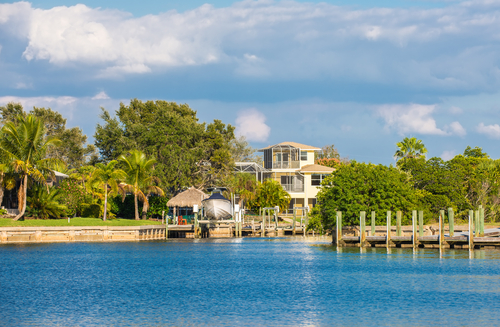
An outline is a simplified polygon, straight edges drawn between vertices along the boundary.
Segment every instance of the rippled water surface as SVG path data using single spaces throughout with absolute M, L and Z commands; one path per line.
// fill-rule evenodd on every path
M 104 325 L 127 326 L 198 326 L 202 325 L 233 326 L 324 326 L 337 325 L 350 326 L 405 325 L 426 326 L 430 325 L 485 326 L 500 325 L 500 250 L 475 251 L 472 260 L 466 250 L 447 250 L 440 256 L 437 250 L 393 249 L 390 254 L 384 249 L 337 249 L 324 240 L 246 238 L 242 239 L 152 242 L 35 244 L 0 246 L 0 325 L 14 326 L 31 325 L 91 326 Z

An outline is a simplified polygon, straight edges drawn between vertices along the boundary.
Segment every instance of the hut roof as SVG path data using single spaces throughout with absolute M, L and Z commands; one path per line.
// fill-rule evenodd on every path
M 209 197 L 208 195 L 201 191 L 193 187 L 192 187 L 170 199 L 167 203 L 167 206 L 172 207 L 192 207 L 195 205 L 201 206 L 202 205 L 201 201 Z

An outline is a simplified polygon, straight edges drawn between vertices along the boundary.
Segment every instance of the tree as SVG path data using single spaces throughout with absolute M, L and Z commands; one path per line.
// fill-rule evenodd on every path
M 24 215 L 26 208 L 26 201 L 28 182 L 28 178 L 38 183 L 46 185 L 47 181 L 44 174 L 54 174 L 49 166 L 59 160 L 51 158 L 45 158 L 46 151 L 52 146 L 57 146 L 60 141 L 55 138 L 46 138 L 43 123 L 38 119 L 32 115 L 25 117 L 19 115 L 17 125 L 11 122 L 7 122 L 2 129 L 2 137 L 0 140 L 0 152 L 9 159 L 7 159 L 14 172 L 18 174 L 21 181 L 18 193 L 19 213 L 13 220 L 17 220 Z
M 420 205 L 421 193 L 413 188 L 410 182 L 411 176 L 393 167 L 353 162 L 350 164 L 341 166 L 323 181 L 322 187 L 317 196 L 318 204 L 314 211 L 321 216 L 322 225 L 326 228 L 335 228 L 336 211 L 342 211 L 344 223 L 348 225 L 359 224 L 359 211 L 377 211 L 377 223 L 385 223 L 385 211 L 403 211 L 403 222 L 410 222 L 410 210 L 416 210 Z
M 290 195 L 283 188 L 280 183 L 271 179 L 266 179 L 263 183 L 259 183 L 257 189 L 256 195 L 254 200 L 250 202 L 251 207 L 258 207 L 262 208 L 267 207 L 273 207 L 278 206 L 282 212 L 287 209 L 291 199 Z
M 2 126 L 6 124 L 8 122 L 14 122 L 16 121 L 18 116 L 26 116 L 26 114 L 23 109 L 23 106 L 19 103 L 10 102 L 5 106 L 0 107 L 0 112 L 1 118 L 0 122 Z
M 470 148 L 472 147 L 468 146 L 467 147 L 464 151 L 463 155 L 467 158 L 490 158 L 488 154 L 482 151 L 482 148 L 476 146 L 475 148 Z
M 180 104 L 164 101 L 151 101 L 143 102 L 134 98 L 128 105 L 121 103 L 114 119 L 105 109 L 100 117 L 104 119 L 104 125 L 98 125 L 94 136 L 96 145 L 104 161 L 112 160 L 123 154 L 135 149 L 142 151 L 148 156 L 156 158 L 154 174 L 159 180 L 159 186 L 173 194 L 177 193 L 189 186 L 195 185 L 198 187 L 212 183 L 219 183 L 221 176 L 226 175 L 232 165 L 232 160 L 230 156 L 230 143 L 234 136 L 234 128 L 216 120 L 211 124 L 199 123 L 195 112 L 186 104 Z
M 38 218 L 47 219 L 51 217 L 59 218 L 64 214 L 67 208 L 66 206 L 61 204 L 63 194 L 59 191 L 61 190 L 51 187 L 48 190 L 44 187 L 39 186 L 41 185 L 37 185 L 31 189 L 31 195 L 27 199 L 29 206 L 28 210 L 31 215 Z
M 402 158 L 414 158 L 425 157 L 425 153 L 427 153 L 427 150 L 423 144 L 422 140 L 418 140 L 414 137 L 409 138 L 405 137 L 402 142 L 397 143 L 398 150 L 395 152 L 394 157 L 398 160 Z
M 244 204 L 252 201 L 255 199 L 258 188 L 258 183 L 255 177 L 255 175 L 247 173 L 235 173 L 237 174 L 232 174 L 230 180 L 228 181 L 229 191 L 239 195 L 238 205 L 242 208 Z
M 249 145 L 248 141 L 247 141 L 245 136 L 241 136 L 234 138 L 231 142 L 231 154 L 234 162 L 253 162 L 262 163 L 262 156 L 255 155 L 257 150 Z
M 154 185 L 155 178 L 152 174 L 156 160 L 154 159 L 148 159 L 142 151 L 136 150 L 129 151 L 129 156 L 121 155 L 118 159 L 122 164 L 127 175 L 126 181 L 127 185 L 127 190 L 131 192 L 134 196 L 135 215 L 135 219 L 139 221 L 138 203 L 138 199 L 143 202 L 143 209 L 145 205 L 147 210 L 148 204 L 147 194 L 154 193 L 164 196 L 164 193 L 162 189 Z
M 106 164 L 101 163 L 97 163 L 95 171 L 93 173 L 91 183 L 95 181 L 99 182 L 102 186 L 104 190 L 104 208 L 103 221 L 106 221 L 108 202 L 108 189 L 112 189 L 110 193 L 118 193 L 118 184 L 128 176 L 123 170 L 119 169 L 115 169 L 115 167 L 118 163 L 118 161 L 114 160 Z

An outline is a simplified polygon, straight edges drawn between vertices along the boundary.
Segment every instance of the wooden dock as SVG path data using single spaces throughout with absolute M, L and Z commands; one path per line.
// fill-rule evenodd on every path
M 396 226 L 392 226 L 392 213 L 387 211 L 386 226 L 375 226 L 375 212 L 372 212 L 371 226 L 368 232 L 365 224 L 366 212 L 360 212 L 360 226 L 342 227 L 342 213 L 337 211 L 337 219 L 336 231 L 333 235 L 333 243 L 340 247 L 344 246 L 357 247 L 376 247 L 399 248 L 403 247 L 424 248 L 459 248 L 472 250 L 482 248 L 500 248 L 500 228 L 484 229 L 484 211 L 482 207 L 475 211 L 469 211 L 469 222 L 465 229 L 456 228 L 454 222 L 454 214 L 452 209 L 448 209 L 448 226 L 445 226 L 445 211 L 441 210 L 439 216 L 439 222 L 437 227 L 423 225 L 423 212 L 412 211 L 412 226 L 401 226 L 401 212 L 396 212 Z

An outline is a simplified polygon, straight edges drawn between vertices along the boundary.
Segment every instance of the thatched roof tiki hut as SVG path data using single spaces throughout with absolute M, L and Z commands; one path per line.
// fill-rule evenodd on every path
M 206 199 L 210 196 L 203 192 L 193 187 L 192 187 L 170 199 L 167 203 L 167 207 L 173 208 L 173 218 L 177 217 L 178 215 L 187 216 L 193 215 L 193 206 L 197 204 L 200 209 L 202 205 L 202 200 Z

